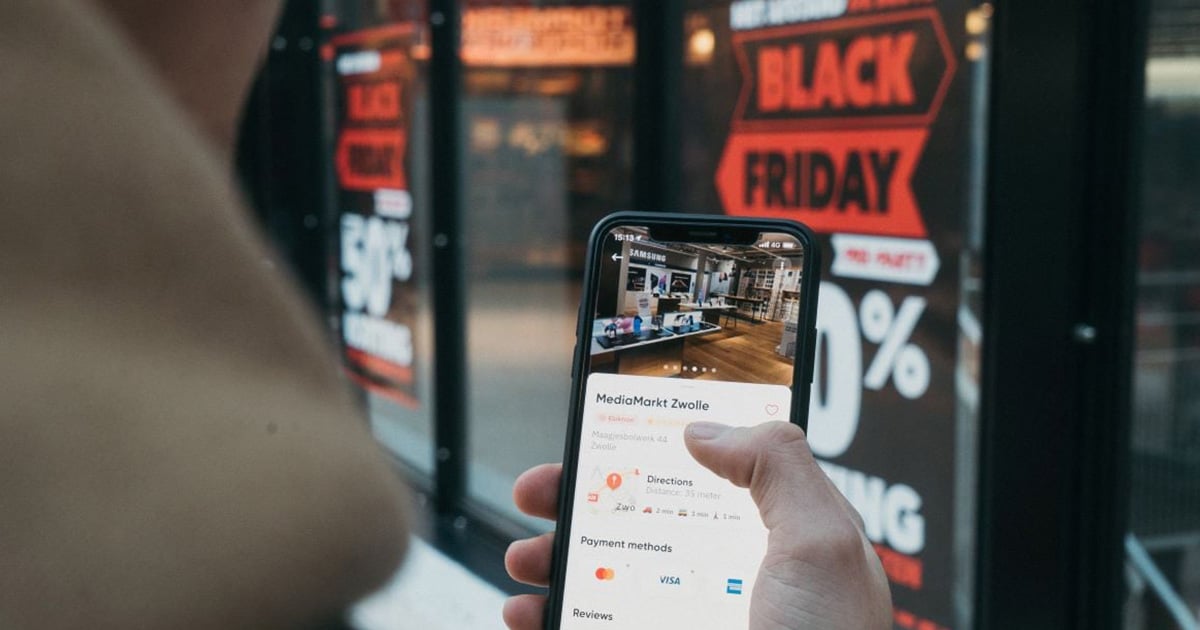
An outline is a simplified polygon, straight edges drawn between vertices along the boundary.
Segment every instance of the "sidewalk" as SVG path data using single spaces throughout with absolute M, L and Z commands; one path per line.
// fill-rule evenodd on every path
M 360 630 L 504 630 L 500 609 L 506 596 L 496 588 L 483 581 L 418 538 L 413 537 L 404 566 L 385 587 L 356 606 L 351 613 L 351 624 Z

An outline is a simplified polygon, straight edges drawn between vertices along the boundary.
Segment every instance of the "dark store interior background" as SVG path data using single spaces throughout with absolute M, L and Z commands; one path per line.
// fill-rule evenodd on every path
M 815 453 L 864 517 L 893 584 L 896 628 L 1197 628 L 1200 614 L 1200 0 L 1076 0 L 1020 6 L 964 0 L 664 0 L 660 1 L 294 0 L 288 3 L 247 109 L 239 151 L 239 174 L 265 228 L 328 323 L 376 433 L 421 506 L 417 535 L 492 588 L 524 592 L 504 576 L 501 558 L 507 542 L 553 526 L 515 511 L 511 483 L 525 468 L 561 459 L 584 250 L 593 223 L 610 212 L 635 209 L 792 217 L 812 224 L 825 250 L 819 327 L 827 354 L 819 367 L 811 430 Z M 770 50 L 800 50 L 814 63 L 861 44 L 878 54 L 817 99 L 818 86 L 783 72 L 778 103 L 772 104 Z M 749 155 L 797 156 L 790 187 L 829 185 L 829 199 L 793 203 L 752 186 Z M 925 262 L 891 270 L 849 264 L 855 250 L 898 252 Z M 893 332 L 905 343 L 891 366 L 873 366 Z M 875 335 L 867 311 L 897 325 Z M 891 171 L 863 168 L 891 155 Z M 887 47 L 900 64 L 884 75 Z M 824 184 L 813 163 L 828 160 Z M 898 322 L 918 312 L 907 331 Z

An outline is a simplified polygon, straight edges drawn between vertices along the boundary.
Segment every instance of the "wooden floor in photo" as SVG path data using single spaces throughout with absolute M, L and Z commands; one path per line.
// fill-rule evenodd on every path
M 683 360 L 684 368 L 683 376 L 690 379 L 737 381 L 756 383 L 787 384 L 791 382 L 792 360 L 778 354 L 776 350 L 780 343 L 783 331 L 783 322 L 748 323 L 743 321 L 733 328 L 726 327 L 715 333 L 690 338 L 685 348 Z M 692 366 L 710 371 L 692 372 Z

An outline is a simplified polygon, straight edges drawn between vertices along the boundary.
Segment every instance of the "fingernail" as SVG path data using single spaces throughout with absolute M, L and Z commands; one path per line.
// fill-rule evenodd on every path
M 687 426 L 687 433 L 689 437 L 698 440 L 710 440 L 715 439 L 723 435 L 732 428 L 723 424 L 708 422 L 694 422 Z

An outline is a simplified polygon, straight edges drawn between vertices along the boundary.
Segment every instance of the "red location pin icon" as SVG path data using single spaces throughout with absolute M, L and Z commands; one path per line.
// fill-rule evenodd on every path
M 622 476 L 616 473 L 612 473 L 607 477 L 606 482 L 607 486 L 612 490 L 616 489 L 620 486 L 622 482 Z

